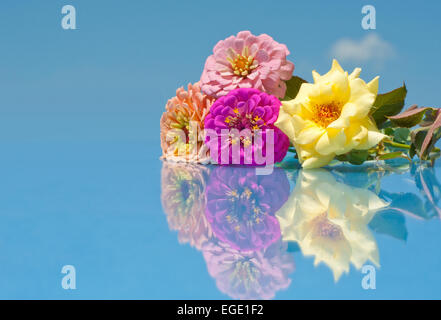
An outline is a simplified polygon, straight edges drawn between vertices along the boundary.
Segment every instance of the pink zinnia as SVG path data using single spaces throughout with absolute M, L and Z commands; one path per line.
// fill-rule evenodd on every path
M 243 252 L 233 248 L 227 244 L 222 242 L 209 241 L 204 244 L 202 251 L 210 276 L 214 278 L 220 291 L 227 294 L 234 299 L 273 299 L 278 291 L 288 288 L 291 282 L 289 275 L 295 270 L 295 263 L 293 257 L 287 250 L 287 242 L 282 242 L 280 239 L 267 248 L 256 251 L 248 252 Z
M 211 107 L 209 112 L 205 118 L 205 128 L 216 134 L 209 135 L 206 131 L 206 144 L 210 149 L 211 155 L 211 159 L 220 164 L 266 165 L 282 161 L 286 154 L 290 144 L 289 139 L 281 130 L 274 126 L 275 121 L 277 120 L 281 103 L 276 97 L 260 91 L 256 89 L 244 88 L 232 90 L 228 95 L 218 98 Z M 267 144 L 267 135 L 273 134 L 274 140 L 272 145 Z M 264 163 L 257 159 L 257 154 L 262 155 Z M 241 136 L 244 132 L 248 132 L 253 137 L 245 136 Z M 271 155 L 267 154 L 267 147 L 270 152 L 275 152 Z M 262 139 L 255 139 L 260 135 Z M 217 155 L 213 152 L 217 149 Z M 241 135 L 239 136 L 235 131 L 240 133 Z M 236 157 L 238 153 L 240 157 Z
M 252 35 L 249 31 L 242 31 L 235 36 L 231 36 L 225 40 L 219 41 L 213 50 L 213 54 L 207 58 L 200 82 L 203 92 L 208 95 L 217 98 L 225 95 L 232 90 L 238 88 L 255 88 L 273 95 L 279 98 L 284 98 L 286 87 L 285 81 L 291 78 L 294 68 L 294 64 L 286 60 L 287 55 L 290 53 L 285 45 L 275 41 L 269 35 L 263 34 L 256 36 Z

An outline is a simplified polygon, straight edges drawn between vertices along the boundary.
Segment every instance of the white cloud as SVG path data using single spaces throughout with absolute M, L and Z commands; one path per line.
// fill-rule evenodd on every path
M 344 62 L 353 62 L 357 63 L 370 62 L 381 63 L 390 58 L 395 57 L 395 51 L 392 45 L 386 41 L 382 39 L 375 33 L 369 33 L 359 41 L 351 40 L 353 39 L 344 38 L 337 41 L 333 46 L 331 50 L 332 56 Z

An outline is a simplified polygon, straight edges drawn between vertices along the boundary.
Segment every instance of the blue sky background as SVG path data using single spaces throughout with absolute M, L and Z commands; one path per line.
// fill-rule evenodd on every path
M 375 60 L 358 63 L 363 69 L 362 78 L 369 80 L 379 73 L 381 93 L 396 88 L 405 80 L 409 90 L 407 103 L 433 106 L 439 105 L 441 39 L 437 36 L 441 29 L 441 23 L 438 18 L 441 7 L 438 1 L 428 1 L 423 4 L 399 1 L 340 1 L 334 4 L 323 1 L 278 1 L 274 3 L 255 1 L 224 1 L 215 3 L 210 1 L 76 1 L 3 1 L 0 5 L 0 35 L 3 45 L 0 54 L 0 104 L 1 108 L 0 139 L 4 141 L 91 140 L 150 140 L 158 154 L 159 119 L 166 101 L 174 94 L 176 88 L 199 79 L 206 59 L 216 42 L 247 28 L 256 34 L 267 33 L 288 46 L 291 52 L 290 58 L 296 65 L 295 74 L 311 80 L 311 70 L 325 72 L 330 68 L 332 47 L 339 40 L 346 37 L 359 42 L 368 34 L 375 33 L 394 48 L 395 56 L 382 62 L 382 69 L 377 68 Z M 361 7 L 366 4 L 375 5 L 377 15 L 377 28 L 374 32 L 361 29 Z M 61 7 L 66 4 L 75 5 L 77 12 L 77 30 L 62 30 L 61 25 Z M 351 62 L 341 61 L 342 66 L 349 70 L 357 65 Z
M 170 232 L 160 202 L 159 120 L 167 99 L 174 95 L 176 88 L 198 80 L 206 60 L 216 42 L 242 30 L 250 30 L 255 34 L 266 33 L 289 47 L 296 74 L 311 81 L 311 71 L 326 72 L 331 66 L 333 47 L 341 38 L 359 42 L 372 32 L 394 49 L 394 56 L 380 61 L 374 58 L 360 62 L 340 61 L 344 68 L 350 70 L 356 66 L 363 67 L 362 78 L 368 80 L 380 74 L 380 92 L 392 90 L 406 81 L 408 92 L 407 105 L 440 106 L 441 3 L 437 1 L 416 2 L 392 1 L 241 1 L 121 1 L 105 0 L 23 1 L 1 0 L 0 8 L 0 177 L 0 298 L 228 298 L 217 290 L 207 271 L 201 254 L 188 246 L 179 246 L 175 233 Z M 382 257 L 382 286 L 374 294 L 360 290 L 360 273 L 344 276 L 337 287 L 330 272 L 326 267 L 313 268 L 311 259 L 302 259 L 300 253 L 296 253 L 297 270 L 290 290 L 280 293 L 279 298 L 334 298 L 439 297 L 440 243 L 439 221 L 408 223 L 409 235 L 408 245 L 390 238 L 378 237 Z M 78 290 L 66 293 L 60 286 L 60 269 L 64 264 L 74 264 L 78 269 Z M 361 7 L 366 4 L 375 5 L 377 15 L 377 30 L 368 32 L 361 28 Z M 62 30 L 61 25 L 61 7 L 67 4 L 74 5 L 77 11 L 77 30 Z M 402 178 L 390 177 L 395 192 L 404 188 Z

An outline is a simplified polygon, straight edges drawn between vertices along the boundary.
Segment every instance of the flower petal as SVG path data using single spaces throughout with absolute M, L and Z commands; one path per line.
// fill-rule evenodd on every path
M 306 169 L 310 169 L 319 168 L 324 166 L 330 163 L 333 159 L 335 155 L 331 154 L 330 155 L 317 157 L 311 157 L 307 159 L 304 160 L 302 164 L 302 167 Z

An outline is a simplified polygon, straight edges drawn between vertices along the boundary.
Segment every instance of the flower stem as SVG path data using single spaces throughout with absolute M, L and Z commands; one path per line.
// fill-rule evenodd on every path
M 399 143 L 389 140 L 384 140 L 386 141 L 382 141 L 386 144 L 391 145 L 389 146 L 405 149 L 410 149 L 410 146 L 406 144 Z

